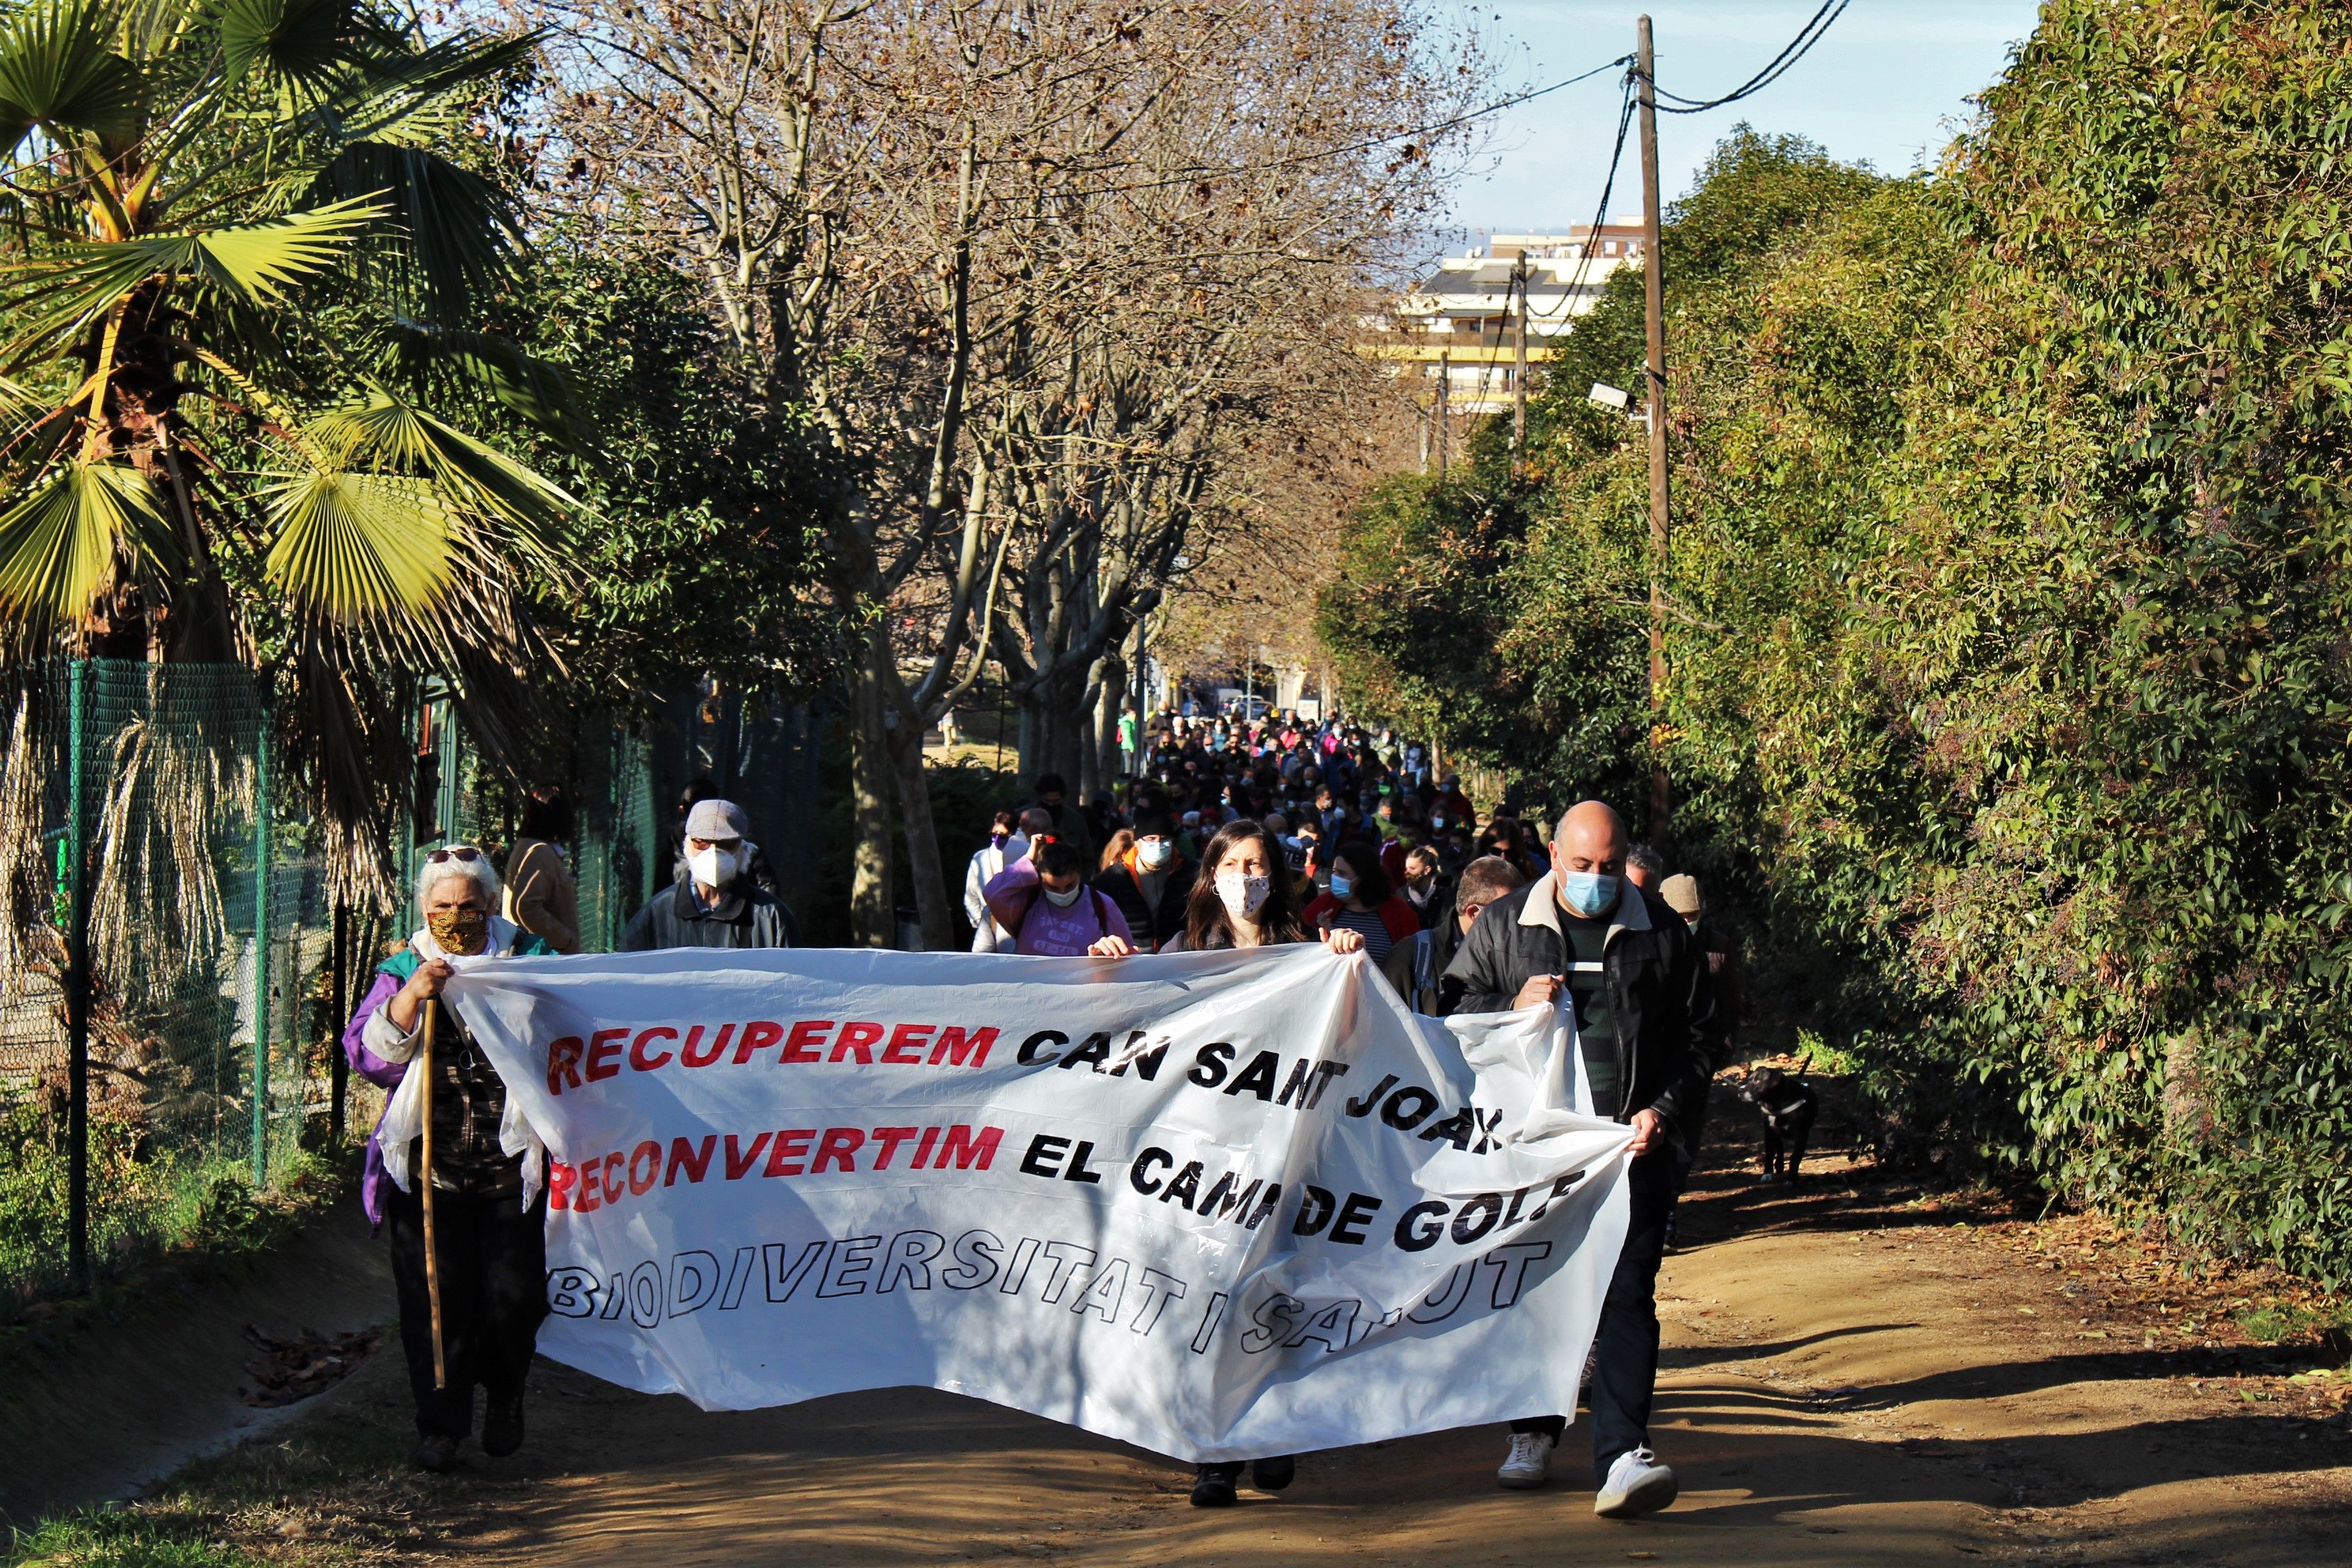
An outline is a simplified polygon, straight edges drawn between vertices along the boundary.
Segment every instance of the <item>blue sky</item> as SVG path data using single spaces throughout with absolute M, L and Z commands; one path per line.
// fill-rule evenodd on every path
M 1935 157 L 1971 112 L 1969 101 L 2003 70 L 2014 45 L 2031 34 L 2039 9 L 2034 0 L 1853 0 L 1825 37 L 1787 75 L 1755 97 L 1705 115 L 1661 115 L 1661 180 L 1668 203 L 1686 186 L 1714 143 L 1743 117 L 1762 132 L 1803 133 L 1843 160 L 1867 161 L 1885 173 L 1901 173 Z M 1646 9 L 1653 18 L 1660 85 L 1694 100 L 1720 95 L 1751 76 L 1801 28 L 1820 0 L 1487 0 L 1457 8 L 1498 47 L 1516 46 L 1507 57 L 1508 77 L 1536 87 L 1577 74 L 1633 48 L 1636 16 Z M 1498 115 L 1490 162 L 1460 183 L 1455 207 L 1456 222 L 1469 229 L 1549 230 L 1589 220 L 1601 195 L 1620 94 L 1612 73 Z M 1640 211 L 1637 143 L 1630 138 L 1611 207 L 1621 215 Z

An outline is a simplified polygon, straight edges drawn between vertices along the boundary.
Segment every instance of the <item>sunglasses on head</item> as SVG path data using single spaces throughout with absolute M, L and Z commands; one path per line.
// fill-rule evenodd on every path
M 453 861 L 470 863 L 481 858 L 481 851 L 471 846 L 460 846 L 432 850 L 426 858 L 429 863 L 439 864 Z

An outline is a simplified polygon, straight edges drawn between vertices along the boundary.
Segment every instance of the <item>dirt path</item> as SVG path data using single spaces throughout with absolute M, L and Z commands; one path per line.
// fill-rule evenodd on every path
M 1505 1563 L 1646 1561 L 1683 1564 L 1821 1564 L 2007 1561 L 2299 1567 L 2352 1563 L 2352 1432 L 2336 1403 L 2343 1380 L 2287 1377 L 2323 1361 L 2317 1348 L 2253 1349 L 2215 1321 L 2215 1302 L 2163 1287 L 2126 1247 L 2084 1254 L 2085 1229 L 1959 1214 L 1900 1184 L 1832 1162 L 1794 1195 L 1717 1172 L 1685 1204 L 1685 1251 L 1669 1259 L 1662 1292 L 1667 1349 L 1654 1441 L 1684 1478 L 1683 1501 L 1668 1514 L 1629 1526 L 1593 1518 L 1580 1426 L 1571 1430 L 1553 1489 L 1535 1495 L 1496 1490 L 1499 1427 L 1450 1433 L 1311 1457 L 1291 1491 L 1219 1513 L 1190 1509 L 1183 1467 L 1025 1416 L 931 1392 L 866 1394 L 763 1413 L 713 1416 L 551 1367 L 536 1381 L 525 1454 L 425 1486 L 426 1535 L 443 1549 L 489 1563 L 593 1568 L 983 1562 L 1010 1557 L 1102 1564 Z M 371 1369 L 387 1411 L 397 1409 L 388 1365 Z

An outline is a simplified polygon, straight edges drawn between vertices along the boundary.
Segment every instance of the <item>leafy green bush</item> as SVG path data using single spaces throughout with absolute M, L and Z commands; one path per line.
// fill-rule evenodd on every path
M 1596 791 L 1637 806 L 1654 758 L 1675 778 L 1675 852 L 1744 925 L 1767 1037 L 1810 1028 L 1854 1059 L 1885 1115 L 1884 1149 L 2007 1169 L 2070 1198 L 2158 1215 L 2189 1242 L 2352 1279 L 2352 236 L 2340 218 L 2352 194 L 2352 10 L 2312 0 L 2057 0 L 1935 178 L 1883 182 L 1790 142 L 1735 136 L 1667 238 L 1675 507 L 1665 724 L 1632 724 L 1648 574 L 1641 442 L 1576 407 L 1589 378 L 1633 384 L 1626 289 L 1574 335 L 1623 367 L 1578 363 L 1543 402 L 1523 487 L 1484 466 L 1445 488 L 1490 496 L 1496 578 L 1457 612 L 1404 594 L 1443 509 L 1360 520 L 1362 571 L 1342 581 L 1323 617 L 1359 694 L 1377 708 L 1413 659 L 1417 709 L 1454 748 L 1521 770 L 1549 804 Z M 1368 646 L 1360 628 L 1482 641 L 1492 665 Z M 1421 605 L 1423 624 L 1371 615 L 1391 599 Z M 1413 539 L 1392 566 L 1368 548 Z
M 342 1193 L 351 1182 L 350 1159 L 332 1151 L 295 1152 L 279 1159 L 269 1193 L 257 1197 L 242 1160 L 186 1161 L 155 1158 L 135 1111 L 124 1101 L 100 1100 L 90 1116 L 89 1205 L 92 1256 L 103 1272 L 191 1245 L 220 1258 L 258 1251 L 283 1240 L 310 1214 Z M 68 1160 L 62 1096 L 31 1099 L 0 1112 L 0 1279 L 25 1300 L 53 1294 L 68 1286 Z M 11 1304 L 0 1295 L 0 1314 Z

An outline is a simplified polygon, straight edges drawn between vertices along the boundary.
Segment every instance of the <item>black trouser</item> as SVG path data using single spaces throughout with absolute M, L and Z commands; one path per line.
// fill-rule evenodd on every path
M 1654 1305 L 1654 1285 L 1663 1253 L 1665 1226 L 1681 1182 L 1678 1163 L 1672 1146 L 1662 1146 L 1631 1162 L 1627 1173 L 1630 1205 L 1628 1232 L 1605 1296 L 1594 1347 L 1595 1365 L 1590 1395 L 1596 1482 L 1605 1483 L 1610 1468 L 1620 1455 L 1647 1446 L 1647 1430 L 1656 1375 L 1660 1333 Z M 1559 1440 L 1568 1419 L 1553 1415 L 1511 1423 L 1513 1433 L 1543 1432 Z
M 436 1190 L 435 1216 L 446 1388 L 436 1389 L 421 1196 L 393 1188 L 386 1192 L 386 1217 L 402 1333 L 421 1435 L 463 1438 L 472 1430 L 473 1390 L 478 1383 L 491 1402 L 520 1396 L 534 1352 L 536 1331 L 547 1314 L 544 1234 L 545 1194 L 526 1212 L 516 1194 L 478 1198 Z

